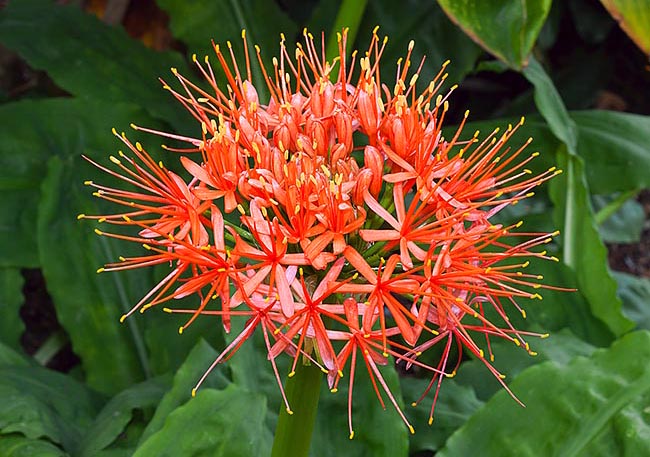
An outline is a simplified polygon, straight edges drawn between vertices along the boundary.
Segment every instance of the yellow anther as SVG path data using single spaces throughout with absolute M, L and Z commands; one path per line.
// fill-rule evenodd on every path
M 349 435 L 349 439 L 352 440 L 354 437 L 354 431 L 352 431 Z
M 165 307 L 163 308 L 163 312 L 168 313 L 172 313 L 172 309 Z
M 96 273 L 99 273 L 97 274 L 104 272 L 105 270 L 105 268 L 101 267 L 102 268 L 98 268 L 96 271 Z
M 412 425 L 409 424 L 408 427 L 411 434 L 415 434 L 415 431 Z
M 295 414 L 294 413 L 291 409 L 287 407 L 286 410 L 287 414 L 291 415 Z
M 430 427 L 433 423 L 434 419 L 431 415 L 428 420 L 428 424 Z
M 96 228 L 95 227 L 94 231 L 96 234 L 101 236 L 102 234 L 103 236 L 103 232 Z
M 120 160 L 113 156 L 110 156 L 109 159 L 114 163 L 119 165 L 120 164 L 121 164 Z
M 77 217 L 78 220 L 84 219 L 86 216 L 86 215 L 82 213 L 83 214 L 79 214 Z
M 295 371 L 291 371 L 288 375 L 289 379 L 290 378 L 294 376 L 295 376 Z
M 182 326 L 180 327 L 179 328 L 178 333 L 181 334 L 183 333 L 184 329 L 184 327 Z

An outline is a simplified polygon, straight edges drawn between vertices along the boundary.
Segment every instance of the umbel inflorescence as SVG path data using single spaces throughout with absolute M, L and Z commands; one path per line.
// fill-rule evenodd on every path
M 130 191 L 92 183 L 96 196 L 127 208 L 123 213 L 98 216 L 79 215 L 121 228 L 132 225 L 138 232 L 118 233 L 96 229 L 98 234 L 142 244 L 146 251 L 141 257 L 123 258 L 99 271 L 125 270 L 162 264 L 171 269 L 125 316 L 164 304 L 164 311 L 189 315 L 181 333 L 200 315 L 218 316 L 227 332 L 233 315 L 247 316 L 246 324 L 210 368 L 230 357 L 256 330 L 262 333 L 287 410 L 291 412 L 274 359 L 284 353 L 293 358 L 291 377 L 297 364 L 307 360 L 323 369 L 334 392 L 342 378 L 349 382 L 349 432 L 353 436 L 351 402 L 356 367 L 365 365 L 381 402 L 379 385 L 412 431 L 377 367 L 395 361 L 430 372 L 431 382 L 419 402 L 432 390 L 431 421 L 442 378 L 455 375 L 463 348 L 482 361 L 507 390 L 502 374 L 493 367 L 490 337 L 503 338 L 531 353 L 525 336 L 539 335 L 514 329 L 507 315 L 525 312 L 517 305 L 517 298 L 538 298 L 541 276 L 526 272 L 527 257 L 553 259 L 540 248 L 556 234 L 519 232 L 521 223 L 505 226 L 492 221 L 500 210 L 532 195 L 531 190 L 559 172 L 553 168 L 535 176 L 526 166 L 536 155 L 522 152 L 531 140 L 513 147 L 506 143 L 521 124 L 480 137 L 478 132 L 463 139 L 461 132 L 468 114 L 449 137 L 441 132 L 452 90 L 439 94 L 446 77 L 446 62 L 438 75 L 421 89 L 411 61 L 413 42 L 398 63 L 397 76 L 387 79 L 380 71 L 380 60 L 386 44 L 374 31 L 368 51 L 346 57 L 346 30 L 338 36 L 339 55 L 328 62 L 308 31 L 292 53 L 281 39 L 279 58 L 274 58 L 272 68 L 263 67 L 259 46 L 254 50 L 270 99 L 261 101 L 252 80 L 251 58 L 244 32 L 242 36 L 246 59 L 243 67 L 238 66 L 230 42 L 226 50 L 214 45 L 219 68 L 228 83 L 220 84 L 207 56 L 203 62 L 193 59 L 207 86 L 195 84 L 172 68 L 179 89 L 163 84 L 192 115 L 202 128 L 198 139 L 136 127 L 132 128 L 189 143 L 187 149 L 176 149 L 188 180 L 155 162 L 139 144 L 113 131 L 130 150 L 111 158 L 113 168 L 95 165 L 123 181 Z M 420 354 L 436 345 L 442 348 L 440 361 L 431 365 L 420 362 Z M 174 299 L 196 295 L 194 309 L 175 309 Z

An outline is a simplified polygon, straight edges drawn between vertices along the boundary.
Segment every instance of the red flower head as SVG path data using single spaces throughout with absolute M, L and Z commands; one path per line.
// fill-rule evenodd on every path
M 377 380 L 394 406 L 400 410 L 378 367 L 396 360 L 430 371 L 432 379 L 425 396 L 435 385 L 431 418 L 443 377 L 454 375 L 461 357 L 450 357 L 453 345 L 474 355 L 503 383 L 501 374 L 492 366 L 491 336 L 508 340 L 532 353 L 524 337 L 535 334 L 515 329 L 507 315 L 521 312 L 517 298 L 537 298 L 541 277 L 520 271 L 527 265 L 525 256 L 558 260 L 536 249 L 556 235 L 520 232 L 520 223 L 503 227 L 494 218 L 500 210 L 530 196 L 532 189 L 558 173 L 554 168 L 536 176 L 525 166 L 536 154 L 524 156 L 524 146 L 512 148 L 507 143 L 521 124 L 479 139 L 478 133 L 464 138 L 461 124 L 449 138 L 441 132 L 452 90 L 439 94 L 446 77 L 445 68 L 419 91 L 418 70 L 411 72 L 412 42 L 390 86 L 380 78 L 380 60 L 386 42 L 374 32 L 367 52 L 348 61 L 346 49 L 347 32 L 339 35 L 339 55 L 329 62 L 306 31 L 304 43 L 289 51 L 283 37 L 272 68 L 264 68 L 258 46 L 255 50 L 266 87 L 254 87 L 248 46 L 244 32 L 245 67 L 239 68 L 229 43 L 227 56 L 217 44 L 213 48 L 228 85 L 220 86 L 208 58 L 195 64 L 210 88 L 206 91 L 174 70 L 180 90 L 163 85 L 200 123 L 198 139 L 133 126 L 137 129 L 189 143 L 180 160 L 188 175 L 186 180 L 153 161 L 140 145 L 120 136 L 135 157 L 112 158 L 118 172 L 96 165 L 134 188 L 125 191 L 94 184 L 96 196 L 127 207 L 126 213 L 90 217 L 119 226 L 137 226 L 138 234 L 97 233 L 143 244 L 150 253 L 106 266 L 105 271 L 168 264 L 172 270 L 130 312 L 167 303 L 166 311 L 191 314 L 185 329 L 199 314 L 219 316 L 228 332 L 232 314 L 249 317 L 242 331 L 214 363 L 228 359 L 260 327 L 281 390 L 275 359 L 284 352 L 293 357 L 293 369 L 302 357 L 326 371 L 333 391 L 348 369 L 350 386 L 349 419 L 353 437 L 351 398 L 358 352 L 382 402 Z M 437 344 L 444 345 L 440 361 L 432 367 L 418 361 L 419 354 Z M 174 309 L 173 300 L 192 294 L 199 296 L 195 309 Z

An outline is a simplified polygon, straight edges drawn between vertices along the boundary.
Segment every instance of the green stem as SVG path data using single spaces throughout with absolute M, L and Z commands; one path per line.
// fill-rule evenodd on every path
M 317 366 L 298 363 L 295 375 L 287 379 L 285 389 L 288 400 L 294 414 L 289 414 L 283 405 L 280 412 L 272 450 L 272 457 L 283 457 L 287 456 L 296 457 L 308 456 L 317 410 L 323 373 Z

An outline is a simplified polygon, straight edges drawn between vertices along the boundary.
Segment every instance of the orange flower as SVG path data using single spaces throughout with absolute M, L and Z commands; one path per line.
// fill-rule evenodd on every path
M 305 41 L 290 53 L 283 37 L 272 68 L 264 68 L 258 46 L 255 52 L 266 87 L 254 87 L 247 40 L 242 32 L 245 62 L 240 69 L 230 43 L 225 56 L 218 44 L 213 48 L 228 85 L 220 87 L 208 57 L 201 62 L 193 58 L 209 90 L 172 71 L 181 89 L 163 84 L 200 124 L 198 139 L 134 126 L 135 129 L 190 143 L 187 149 L 168 149 L 183 154 L 179 161 L 191 177 L 187 181 L 153 161 L 142 148 L 119 136 L 137 158 L 111 159 L 120 172 L 96 165 L 137 190 L 121 190 L 92 183 L 98 197 L 128 207 L 126 212 L 103 216 L 83 216 L 119 226 L 137 226 L 138 236 L 97 231 L 101 234 L 143 244 L 150 254 L 107 265 L 105 271 L 169 264 L 171 271 L 128 314 L 166 302 L 168 312 L 191 314 L 184 330 L 200 315 L 218 316 L 230 332 L 232 315 L 249 317 L 243 328 L 213 365 L 228 360 L 259 327 L 263 333 L 269 357 L 288 410 L 275 359 L 286 351 L 293 359 L 292 375 L 300 357 L 305 358 L 327 371 L 331 389 L 335 390 L 350 360 L 348 412 L 350 433 L 353 437 L 351 402 L 358 349 L 383 406 L 377 381 L 412 432 L 378 368 L 394 359 L 432 371 L 432 379 L 422 398 L 434 387 L 431 421 L 442 379 L 459 369 L 460 355 L 451 371 L 448 367 L 453 344 L 479 358 L 507 389 L 493 364 L 490 337 L 500 337 L 533 353 L 523 337 L 540 335 L 515 329 L 508 317 L 513 309 L 524 314 L 515 301 L 519 298 L 538 298 L 541 277 L 521 271 L 527 264 L 524 257 L 554 258 L 536 249 L 556 235 L 518 232 L 521 223 L 502 227 L 494 218 L 502 209 L 532 195 L 532 189 L 559 172 L 553 168 L 537 176 L 525 167 L 537 154 L 522 157 L 527 144 L 512 149 L 507 143 L 522 123 L 479 140 L 478 133 L 463 139 L 466 113 L 451 139 L 441 133 L 453 88 L 439 95 L 446 78 L 445 63 L 439 74 L 418 93 L 419 66 L 412 72 L 412 42 L 398 68 L 396 80 L 391 88 L 380 78 L 380 61 L 386 42 L 374 32 L 367 52 L 347 60 L 345 30 L 338 36 L 339 54 L 329 62 L 306 30 Z M 435 368 L 417 361 L 422 351 L 440 343 L 446 344 Z M 171 300 L 193 294 L 199 296 L 194 309 L 174 309 Z

